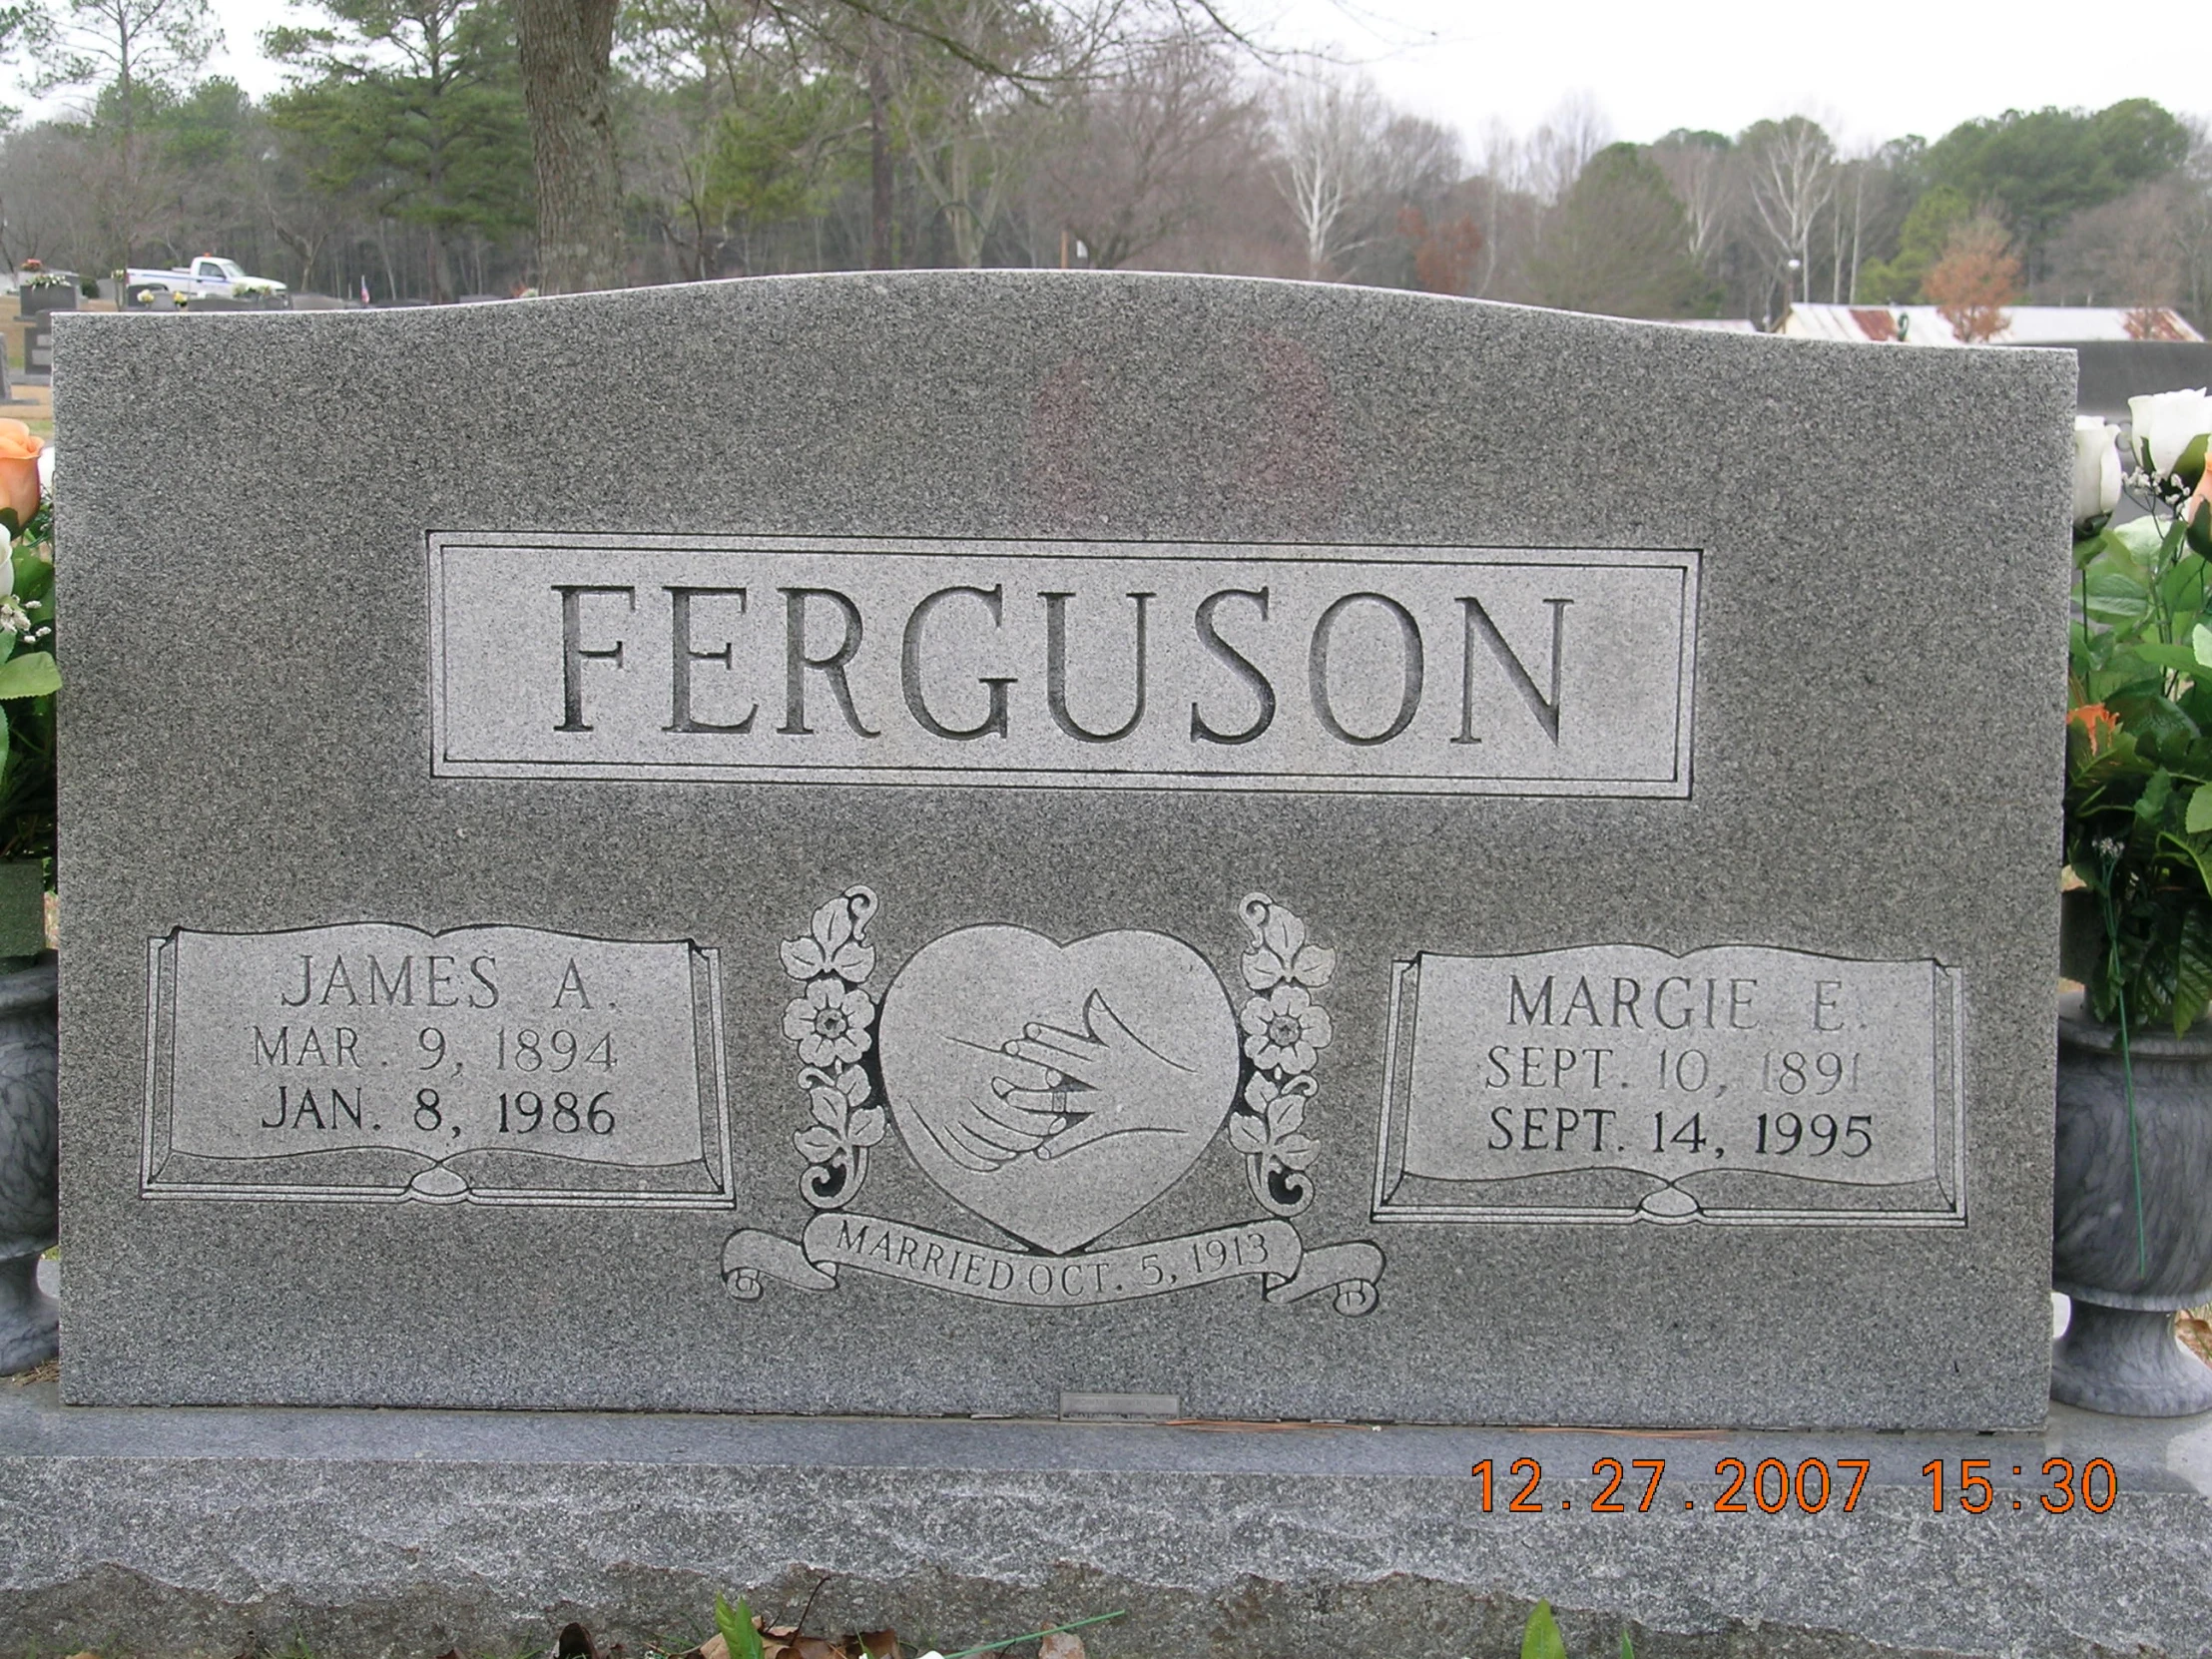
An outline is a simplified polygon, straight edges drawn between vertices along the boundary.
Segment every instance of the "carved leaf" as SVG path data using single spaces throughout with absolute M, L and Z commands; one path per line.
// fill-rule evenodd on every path
M 884 1131 L 884 1114 L 880 1108 L 863 1108 L 852 1113 L 846 1125 L 846 1138 L 854 1147 L 870 1147 L 881 1141 Z
M 1242 973 L 1249 987 L 1264 994 L 1285 981 L 1290 971 L 1289 965 L 1274 950 L 1261 946 L 1254 946 L 1245 951 L 1241 963 Z
M 833 1133 L 842 1132 L 848 1113 L 848 1102 L 842 1093 L 834 1089 L 819 1088 L 810 1089 L 810 1099 L 816 1121 Z
M 805 982 L 828 971 L 828 960 L 820 944 L 812 937 L 784 941 L 780 946 L 780 955 L 788 976 Z
M 1289 976 L 1302 985 L 1317 989 L 1326 987 L 1333 978 L 1336 962 L 1336 951 L 1330 947 L 1308 944 L 1301 947 L 1290 962 Z
M 1258 1156 L 1268 1148 L 1266 1131 L 1259 1120 L 1240 1111 L 1231 1115 L 1228 1121 L 1229 1138 L 1233 1147 L 1246 1156 Z
M 1303 1094 L 1283 1093 L 1271 1105 L 1267 1114 L 1271 1137 L 1280 1143 L 1280 1138 L 1291 1134 L 1302 1127 L 1306 1099 Z
M 840 1143 L 838 1137 L 826 1127 L 817 1125 L 795 1135 L 794 1142 L 799 1151 L 813 1163 L 826 1163 L 837 1152 Z
M 1273 1157 L 1287 1168 L 1294 1171 L 1303 1171 L 1311 1164 L 1318 1151 L 1318 1146 L 1310 1139 L 1300 1134 L 1289 1134 L 1272 1147 Z

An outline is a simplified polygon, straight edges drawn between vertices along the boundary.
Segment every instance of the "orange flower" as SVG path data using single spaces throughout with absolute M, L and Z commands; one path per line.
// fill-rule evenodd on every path
M 37 459 L 44 447 L 43 441 L 31 433 L 27 425 L 20 420 L 0 418 L 0 507 L 14 510 L 19 525 L 28 522 L 39 507 L 41 496 Z
M 2102 703 L 2077 706 L 2067 716 L 2068 725 L 2080 732 L 2085 739 L 2092 757 L 2109 747 L 2118 734 L 2118 721 Z

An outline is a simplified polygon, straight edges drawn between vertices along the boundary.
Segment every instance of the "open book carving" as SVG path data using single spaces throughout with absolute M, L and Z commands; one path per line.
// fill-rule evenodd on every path
M 472 926 L 434 933 L 383 922 L 261 933 L 177 931 L 149 942 L 147 1082 L 141 1188 L 142 1197 L 727 1208 L 731 1201 L 718 954 L 689 941 L 617 941 L 516 926 Z

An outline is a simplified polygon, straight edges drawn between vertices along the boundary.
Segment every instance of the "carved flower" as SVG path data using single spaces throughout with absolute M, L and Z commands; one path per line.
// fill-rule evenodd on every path
M 802 1061 L 811 1066 L 850 1065 L 858 1061 L 871 1044 L 869 1028 L 873 1012 L 872 1000 L 864 990 L 844 985 L 830 976 L 810 982 L 805 995 L 789 1003 L 784 1019 L 784 1034 L 798 1045 Z
M 1281 983 L 1266 995 L 1249 999 L 1240 1017 L 1246 1036 L 1245 1051 L 1257 1068 L 1295 1074 L 1310 1072 L 1317 1061 L 1317 1050 L 1327 1046 L 1333 1038 L 1333 1025 L 1326 1010 L 1317 1005 L 1303 985 Z

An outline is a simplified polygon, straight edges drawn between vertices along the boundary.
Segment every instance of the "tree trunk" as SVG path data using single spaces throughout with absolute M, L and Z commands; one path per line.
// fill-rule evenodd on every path
M 879 47 L 871 31 L 868 77 L 870 136 L 870 217 L 869 262 L 870 269 L 888 269 L 892 266 L 891 227 L 893 208 L 892 173 L 887 126 L 888 85 Z
M 542 290 L 551 294 L 622 286 L 625 261 L 619 177 L 609 98 L 610 64 L 617 0 L 514 0 L 518 56 L 533 146 Z

